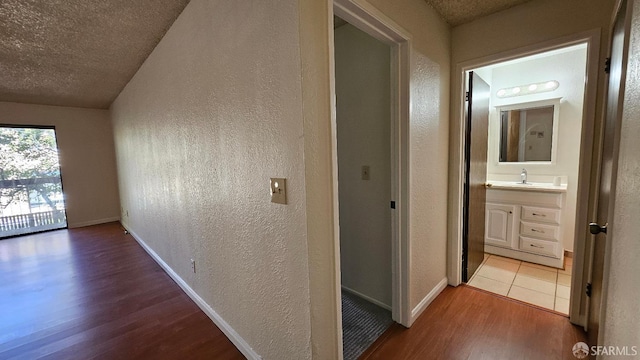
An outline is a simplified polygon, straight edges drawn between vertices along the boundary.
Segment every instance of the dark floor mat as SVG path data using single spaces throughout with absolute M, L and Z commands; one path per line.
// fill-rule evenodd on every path
M 355 360 L 393 323 L 392 317 L 390 311 L 378 306 L 348 292 L 342 290 L 342 311 L 343 333 L 343 352 L 345 360 Z

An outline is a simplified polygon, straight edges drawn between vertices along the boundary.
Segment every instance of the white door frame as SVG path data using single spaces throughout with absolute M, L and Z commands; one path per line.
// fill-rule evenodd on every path
M 396 204 L 396 209 L 392 211 L 392 319 L 405 326 L 410 326 L 411 316 L 409 300 L 410 253 L 408 228 L 408 204 L 409 123 L 410 104 L 409 100 L 410 37 L 407 32 L 367 2 L 358 0 L 333 0 L 333 13 L 354 26 L 391 47 L 391 195 Z M 332 103 L 332 113 L 331 118 L 333 145 L 332 163 L 333 169 L 333 187 L 334 221 L 339 225 L 337 162 L 338 164 L 335 99 L 335 60 L 333 27 L 330 27 L 330 87 Z M 340 248 L 339 232 L 336 232 L 334 239 L 336 249 Z M 336 273 L 340 274 L 340 260 L 336 264 Z M 340 284 L 337 284 L 337 296 L 340 297 Z
M 465 128 L 464 109 L 465 73 L 473 69 L 544 52 L 581 43 L 587 43 L 587 59 L 581 140 L 577 196 L 572 282 L 570 308 L 570 321 L 586 327 L 585 307 L 581 305 L 587 273 L 584 262 L 586 247 L 587 226 L 590 215 L 588 211 L 592 164 L 592 152 L 594 145 L 594 128 L 596 116 L 596 104 L 599 69 L 600 37 L 600 30 L 597 29 L 576 34 L 517 49 L 504 52 L 457 64 L 452 80 L 452 88 L 458 92 L 451 99 L 452 109 L 451 144 L 450 195 L 448 254 L 449 259 L 447 273 L 450 285 L 456 286 L 462 283 L 462 241 L 464 161 L 463 153 Z

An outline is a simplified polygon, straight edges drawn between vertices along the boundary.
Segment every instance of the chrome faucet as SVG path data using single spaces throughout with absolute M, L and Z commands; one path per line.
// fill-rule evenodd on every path
M 526 184 L 527 182 L 527 171 L 524 167 L 520 175 L 521 177 L 521 182 L 522 184 Z

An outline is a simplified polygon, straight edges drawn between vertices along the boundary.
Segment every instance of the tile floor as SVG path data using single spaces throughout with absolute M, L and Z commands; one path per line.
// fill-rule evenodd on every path
M 468 285 L 525 302 L 533 304 L 565 314 L 569 313 L 569 298 L 571 281 L 572 263 L 572 258 L 565 258 L 565 269 L 563 270 L 490 254 L 485 254 L 485 259 L 469 282 Z

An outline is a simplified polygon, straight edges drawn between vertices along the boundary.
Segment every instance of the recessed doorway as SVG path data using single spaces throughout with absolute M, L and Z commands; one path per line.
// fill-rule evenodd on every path
M 467 146 L 467 179 L 465 183 L 465 212 L 463 281 L 468 285 L 564 314 L 569 316 L 574 246 L 576 237 L 577 209 L 583 126 L 585 107 L 585 81 L 587 70 L 588 43 L 584 42 L 467 70 L 468 83 Z M 486 109 L 473 103 L 478 100 L 484 100 Z M 480 92 L 473 87 L 480 82 L 485 88 Z M 480 174 L 476 171 L 479 163 L 484 166 Z M 485 115 L 481 120 L 477 113 Z
M 335 76 L 339 203 L 343 341 L 344 359 L 357 359 L 392 323 L 392 230 L 391 139 L 391 50 L 389 46 L 336 16 L 334 23 Z

